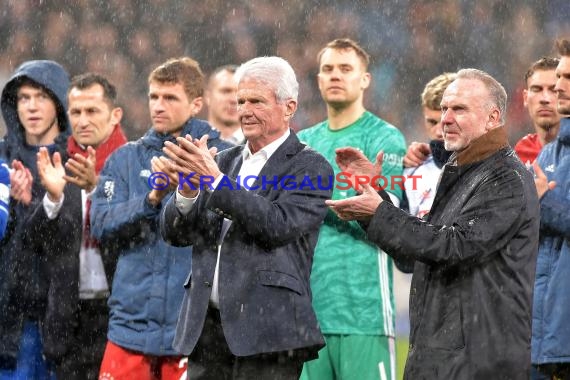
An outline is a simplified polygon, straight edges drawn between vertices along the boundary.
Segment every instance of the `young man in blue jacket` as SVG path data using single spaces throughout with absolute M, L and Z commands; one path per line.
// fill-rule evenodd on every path
M 191 248 L 174 248 L 161 239 L 158 228 L 159 213 L 167 195 L 175 185 L 161 187 L 155 180 L 157 175 L 156 157 L 164 156 L 162 151 L 165 141 L 176 142 L 176 137 L 189 135 L 198 139 L 208 134 L 208 146 L 221 150 L 230 147 L 207 122 L 193 118 L 201 110 L 204 78 L 198 62 L 186 57 L 169 60 L 152 71 L 149 77 L 149 108 L 153 127 L 141 138 L 120 148 L 109 157 L 102 172 L 92 201 L 91 216 L 92 235 L 100 241 L 103 254 L 119 255 L 109 300 L 110 314 L 108 340 L 100 371 L 100 379 L 180 379 L 186 370 L 186 360 L 172 346 L 178 314 L 184 291 L 183 285 L 191 266 Z
M 10 164 L 14 170 L 12 175 L 10 217 L 6 233 L 0 244 L 0 376 L 17 376 L 28 379 L 45 379 L 47 375 L 39 328 L 47 298 L 45 275 L 40 270 L 42 259 L 27 242 L 48 239 L 48 236 L 38 236 L 31 233 L 33 227 L 27 221 L 37 204 L 41 202 L 45 192 L 37 178 L 36 154 L 41 147 L 45 147 L 51 155 L 55 152 L 65 153 L 70 129 L 66 112 L 67 108 L 66 94 L 69 83 L 68 74 L 57 62 L 44 60 L 26 61 L 18 67 L 2 91 L 1 107 L 8 133 L 0 144 L 0 157 Z
M 561 117 L 558 137 L 543 148 L 534 165 L 536 187 L 540 198 L 540 235 L 534 292 L 531 355 L 533 380 L 539 380 L 555 378 L 566 379 L 570 378 L 570 351 L 567 346 L 570 335 L 567 322 L 570 317 L 570 299 L 568 295 L 570 262 L 570 201 L 568 197 L 570 190 L 570 38 L 558 41 L 558 48 L 561 58 L 555 72 L 557 79 L 554 90 L 557 94 L 557 110 Z

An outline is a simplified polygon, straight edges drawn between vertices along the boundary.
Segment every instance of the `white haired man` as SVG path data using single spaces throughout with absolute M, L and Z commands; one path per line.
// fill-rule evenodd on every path
M 298 379 L 304 362 L 315 357 L 324 343 L 313 308 L 309 280 L 314 249 L 320 226 L 327 212 L 324 201 L 331 197 L 333 169 L 323 157 L 300 142 L 288 126 L 297 108 L 298 85 L 293 69 L 280 57 L 263 57 L 248 61 L 237 70 L 239 119 L 247 144 L 220 153 L 214 161 L 203 141 L 182 137 L 177 139 L 178 145 L 167 143 L 165 149 L 177 173 L 195 173 L 198 178 L 215 178 L 212 188 L 199 190 L 185 184 L 169 201 L 161 220 L 161 232 L 165 241 L 178 246 L 194 245 L 191 278 L 183 304 L 176 332 L 175 347 L 181 352 L 189 355 L 188 377 L 192 379 Z M 258 177 L 249 190 L 239 185 L 239 178 Z M 313 183 L 328 181 L 327 185 L 316 188 L 298 186 L 304 179 Z

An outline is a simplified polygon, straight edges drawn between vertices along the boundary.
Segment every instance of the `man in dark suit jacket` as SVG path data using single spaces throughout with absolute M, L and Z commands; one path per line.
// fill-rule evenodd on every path
M 164 149 L 171 161 L 163 160 L 163 170 L 177 178 L 177 173 L 184 173 L 187 179 L 168 203 L 161 218 L 161 234 L 168 243 L 181 246 L 193 244 L 193 261 L 176 333 L 175 348 L 189 355 L 189 379 L 298 379 L 304 361 L 315 358 L 324 343 L 311 303 L 312 298 L 309 283 L 313 254 L 320 226 L 327 212 L 324 201 L 331 197 L 333 170 L 323 157 L 300 142 L 288 126 L 297 106 L 298 84 L 291 66 L 283 59 L 276 57 L 264 57 L 248 61 L 238 69 L 238 114 L 248 144 L 224 151 L 213 159 L 204 142 L 183 137 L 178 138 L 178 145 L 167 143 Z M 211 186 L 204 186 L 207 179 Z

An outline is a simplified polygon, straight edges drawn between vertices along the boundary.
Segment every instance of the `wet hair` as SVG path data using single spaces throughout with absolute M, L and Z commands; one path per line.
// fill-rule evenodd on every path
M 328 43 L 325 47 L 321 49 L 317 56 L 317 62 L 320 67 L 321 58 L 324 53 L 327 49 L 342 50 L 353 50 L 360 59 L 364 67 L 365 72 L 367 70 L 370 63 L 370 57 L 368 53 L 356 42 L 348 38 L 343 38 L 339 39 L 336 39 Z
M 540 59 L 532 63 L 525 74 L 524 77 L 525 84 L 528 85 L 528 79 L 537 71 L 546 71 L 555 70 L 559 62 L 559 59 L 554 57 L 541 57 Z
M 117 92 L 115 86 L 110 83 L 106 78 L 98 74 L 94 73 L 85 73 L 73 77 L 70 83 L 68 94 L 75 88 L 82 90 L 89 88 L 94 85 L 100 85 L 103 89 L 103 96 L 104 100 L 108 103 L 111 108 L 115 108 L 117 100 Z
M 150 73 L 148 80 L 149 83 L 153 81 L 160 83 L 176 84 L 181 83 L 186 94 L 190 100 L 202 96 L 204 92 L 204 75 L 197 61 L 188 57 L 182 57 L 180 58 L 172 58 L 156 68 Z
M 207 86 L 210 87 L 212 84 L 213 78 L 218 74 L 222 72 L 226 71 L 232 74 L 235 74 L 238 68 L 238 65 L 230 64 L 226 65 L 225 65 L 218 67 L 209 75 L 208 82 Z
M 15 103 L 13 104 L 17 104 L 17 96 L 19 89 L 23 86 L 29 86 L 34 88 L 40 90 L 44 91 L 50 98 L 55 105 L 59 107 L 60 103 L 56 96 L 52 91 L 41 84 L 26 76 L 21 76 L 15 80 L 13 87 L 14 88 L 13 95 Z
M 273 56 L 271 57 L 258 57 L 250 60 L 241 65 L 237 70 L 235 74 L 238 83 L 246 79 L 253 79 L 261 82 L 273 88 L 277 102 L 282 103 L 290 99 L 297 101 L 299 87 L 294 70 L 286 60 L 279 57 Z
M 495 106 L 499 109 L 500 115 L 500 121 L 501 125 L 505 125 L 507 97 L 507 94 L 503 86 L 489 74 L 481 70 L 471 68 L 458 70 L 456 80 L 460 79 L 477 80 L 483 83 L 489 93 L 490 101 L 489 107 Z
M 422 106 L 432 110 L 441 110 L 441 103 L 444 92 L 448 85 L 456 79 L 456 73 L 450 73 L 446 72 L 434 78 L 427 83 L 421 95 Z
M 556 47 L 558 51 L 558 53 L 562 56 L 570 56 L 570 40 L 561 38 L 556 41 Z

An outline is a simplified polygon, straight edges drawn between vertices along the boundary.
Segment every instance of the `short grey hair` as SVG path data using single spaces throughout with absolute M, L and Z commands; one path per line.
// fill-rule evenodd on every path
M 264 83 L 273 88 L 277 102 L 282 103 L 290 99 L 297 101 L 299 87 L 294 70 L 286 60 L 280 57 L 272 56 L 270 57 L 258 57 L 250 60 L 242 64 L 236 71 L 235 76 L 238 83 L 246 79 L 253 79 Z
M 506 119 L 507 94 L 504 88 L 497 80 L 487 73 L 481 70 L 470 68 L 458 70 L 456 79 L 465 79 L 478 80 L 484 84 L 490 95 L 490 104 L 488 104 L 489 108 L 494 106 L 498 108 L 500 113 L 500 119 L 501 125 L 505 125 Z

